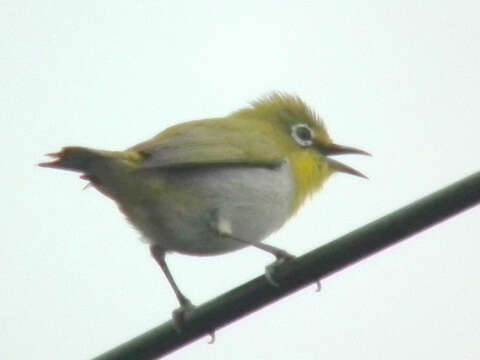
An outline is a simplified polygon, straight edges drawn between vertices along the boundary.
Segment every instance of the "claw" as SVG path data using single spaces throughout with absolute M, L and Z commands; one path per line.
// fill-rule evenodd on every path
M 208 344 L 213 344 L 215 341 L 215 331 L 210 331 L 209 333 L 210 337 L 210 341 L 209 339 Z

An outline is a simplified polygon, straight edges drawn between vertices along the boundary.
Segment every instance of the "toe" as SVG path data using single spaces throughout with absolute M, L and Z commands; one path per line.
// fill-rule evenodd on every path
M 194 304 L 193 306 L 190 301 L 184 303 L 181 307 L 173 311 L 172 316 L 173 325 L 176 331 L 180 333 L 181 332 L 182 332 L 185 327 L 185 322 L 191 315 L 195 309 L 195 308 Z
M 275 287 L 279 287 L 279 284 L 277 280 L 276 280 L 274 276 L 275 270 L 275 263 L 268 265 L 265 270 L 265 277 L 268 282 L 273 286 Z

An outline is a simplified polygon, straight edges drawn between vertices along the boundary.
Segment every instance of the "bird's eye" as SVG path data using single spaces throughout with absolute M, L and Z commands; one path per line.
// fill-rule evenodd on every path
M 304 146 L 309 146 L 313 144 L 313 132 L 307 125 L 303 124 L 295 124 L 294 126 L 293 124 L 291 134 L 293 138 L 299 145 Z

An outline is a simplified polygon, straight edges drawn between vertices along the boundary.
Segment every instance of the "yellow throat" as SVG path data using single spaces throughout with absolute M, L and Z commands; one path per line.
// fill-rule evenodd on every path
M 334 144 L 328 134 L 322 119 L 299 98 L 285 94 L 276 93 L 252 103 L 250 108 L 242 109 L 232 114 L 230 118 L 235 118 L 244 123 L 252 123 L 251 128 L 262 132 L 272 139 L 278 156 L 288 160 L 290 164 L 295 186 L 295 194 L 292 214 L 294 214 L 309 196 L 319 189 L 332 173 L 338 171 L 364 177 L 361 173 L 326 156 L 352 153 L 367 154 L 363 151 L 357 149 Z

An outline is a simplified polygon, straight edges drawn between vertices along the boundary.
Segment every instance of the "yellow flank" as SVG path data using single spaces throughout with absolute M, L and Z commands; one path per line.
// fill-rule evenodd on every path
M 144 157 L 141 152 L 135 151 L 117 151 L 119 152 L 114 152 L 114 153 L 118 158 L 127 162 L 131 164 L 132 165 L 140 165 L 144 162 Z
M 316 191 L 320 189 L 322 185 L 334 171 L 327 163 L 323 157 L 313 150 L 299 150 L 291 153 L 288 158 L 291 166 L 295 185 L 295 200 L 292 215 L 296 213 L 296 212 L 304 202 L 308 196 L 312 195 Z

